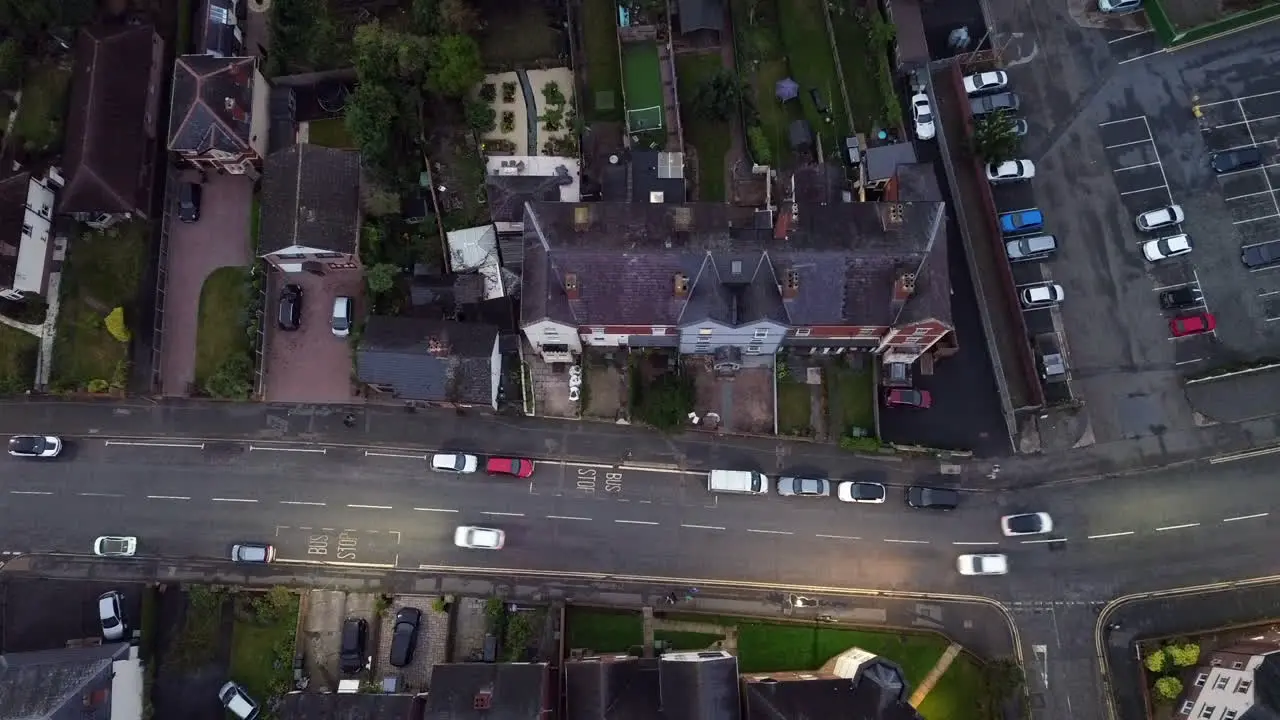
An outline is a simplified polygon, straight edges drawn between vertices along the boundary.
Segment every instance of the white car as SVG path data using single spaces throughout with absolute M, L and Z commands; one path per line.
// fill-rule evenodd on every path
M 1052 532 L 1054 526 L 1052 519 L 1049 514 L 1042 512 L 1027 513 L 1002 516 L 1001 521 L 1001 529 L 1003 534 L 1008 537 L 1014 537 L 1028 535 L 1046 534 Z
M 911 96 L 911 103 L 916 135 L 921 140 L 929 140 L 935 137 L 934 117 L 932 112 L 927 94 L 919 93 Z
M 997 91 L 1005 88 L 1008 84 L 1008 74 L 1001 70 L 986 72 L 972 74 L 964 77 L 963 82 L 966 92 L 970 95 L 974 95 Z
M 8 451 L 11 456 L 34 458 L 50 458 L 57 457 L 62 450 L 62 442 L 57 436 L 20 435 L 10 438 Z
M 456 453 L 434 454 L 431 459 L 431 468 L 436 471 L 463 474 L 476 472 L 478 465 L 478 458 L 473 455 Z
M 999 183 L 1029 180 L 1035 177 L 1035 166 L 1031 160 L 1010 160 L 999 163 L 988 163 L 986 167 L 987 178 L 992 183 Z
M 1178 224 L 1184 221 L 1185 217 L 1183 210 L 1180 205 L 1175 204 L 1147 211 L 1138 215 L 1135 220 L 1136 226 L 1140 231 L 1149 232 L 1169 226 Z
M 1142 8 L 1142 0 L 1098 0 L 1098 10 L 1103 13 L 1114 13 L 1116 14 L 1134 12 Z
M 459 526 L 455 532 L 455 545 L 460 548 L 497 550 L 503 547 L 505 540 L 505 534 L 502 530 L 472 526 Z
M 1150 263 L 1190 253 L 1192 248 L 1187 235 L 1183 234 L 1145 242 L 1142 246 L 1143 255 Z
M 136 553 L 137 537 L 125 536 L 101 536 L 96 539 L 93 546 L 93 553 L 98 556 L 105 557 L 131 557 Z
M 846 502 L 879 504 L 884 503 L 888 494 L 883 484 L 872 482 L 864 482 L 846 481 L 838 484 L 837 491 L 837 496 L 840 501 Z
M 1025 308 L 1035 308 L 1054 304 L 1062 302 L 1064 295 L 1063 286 L 1048 282 L 1028 286 L 1022 290 L 1021 299 Z
M 108 591 L 100 596 L 98 600 L 98 612 L 103 636 L 106 641 L 118 641 L 124 638 L 126 627 L 122 607 L 122 595 L 116 591 Z
M 968 554 L 957 557 L 957 570 L 961 575 L 972 576 L 1005 575 L 1008 569 L 1007 558 L 1004 554 Z
M 219 700 L 225 709 L 241 720 L 254 720 L 259 717 L 260 710 L 258 705 L 241 686 L 232 681 L 228 681 L 221 688 L 218 693 Z

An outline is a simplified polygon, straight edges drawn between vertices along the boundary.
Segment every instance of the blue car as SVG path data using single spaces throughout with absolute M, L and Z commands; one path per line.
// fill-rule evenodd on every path
M 1016 234 L 1043 230 L 1043 214 L 1037 209 L 1030 209 L 1021 211 L 1006 213 L 999 216 L 1001 228 L 1004 234 Z

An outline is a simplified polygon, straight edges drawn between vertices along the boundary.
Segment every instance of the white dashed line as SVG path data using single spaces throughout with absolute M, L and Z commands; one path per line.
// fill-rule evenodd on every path
M 762 534 L 788 535 L 792 535 L 795 533 L 788 531 L 767 530 L 763 529 L 747 529 L 747 532 Z
M 124 497 L 124 494 L 108 493 L 83 492 L 76 494 L 83 497 L 114 497 L 118 498 L 120 497 Z
M 625 520 L 619 519 L 615 519 L 614 522 L 621 524 L 649 525 L 657 525 L 660 523 L 653 521 Z
M 52 495 L 52 492 L 44 491 L 10 491 L 9 490 L 10 494 L 23 495 Z
M 1123 531 L 1119 532 L 1093 535 L 1088 536 L 1088 539 L 1099 539 L 1119 537 L 1133 535 L 1134 531 Z
M 1050 538 L 1048 539 L 1026 540 L 1021 541 L 1022 544 L 1042 544 L 1066 542 L 1068 538 Z
M 450 513 L 456 513 L 459 511 L 455 509 L 432 508 L 430 507 L 415 507 L 414 510 L 419 511 L 427 512 Z
M 257 503 L 260 501 L 256 499 L 232 498 L 222 498 L 216 497 L 211 499 L 211 501 L 216 502 L 246 503 Z
M 501 512 L 493 511 L 482 511 L 481 515 L 482 514 L 492 516 L 520 517 L 524 517 L 524 513 Z
M 1199 526 L 1201 523 L 1189 523 L 1185 524 L 1155 528 L 1157 532 L 1169 531 L 1173 530 L 1191 528 Z
M 573 516 L 567 516 L 549 515 L 545 518 L 556 520 L 581 521 L 591 521 L 592 519 L 587 517 Z
M 883 539 L 883 542 L 889 543 L 910 544 L 929 544 L 929 541 L 912 540 L 892 539 Z
M 1270 513 L 1264 512 L 1250 515 L 1233 517 L 1223 519 L 1223 522 L 1232 522 L 1242 520 L 1263 518 L 1267 517 Z
M 952 543 L 953 545 L 962 546 L 989 546 L 998 545 L 999 543 L 994 541 L 982 542 L 963 542 L 957 541 Z
M 178 496 L 156 495 L 149 495 L 145 497 L 148 499 L 165 500 L 175 500 L 186 501 L 192 499 L 188 496 Z
M 360 504 L 348 504 L 346 507 L 356 509 L 392 510 L 393 506 L 370 505 Z
M 681 527 L 686 528 L 695 529 L 716 530 L 721 531 L 726 529 L 721 526 L 714 526 L 694 524 L 682 524 Z
M 324 506 L 327 504 L 323 502 L 299 501 L 280 501 L 280 504 L 292 505 L 309 506 Z
M 815 537 L 831 539 L 850 540 L 859 540 L 862 538 L 855 536 L 832 535 L 824 534 L 816 534 Z

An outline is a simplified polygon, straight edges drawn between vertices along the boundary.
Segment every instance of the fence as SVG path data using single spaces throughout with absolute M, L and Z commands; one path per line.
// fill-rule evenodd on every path
M 169 166 L 166 176 L 159 227 L 157 231 L 159 236 L 156 271 L 156 288 L 153 315 L 153 328 L 151 348 L 151 392 L 156 393 L 162 392 L 162 373 L 163 319 L 167 294 L 167 267 L 169 243 L 169 228 L 172 220 L 173 198 L 176 198 L 177 170 Z
M 251 275 L 261 279 L 261 283 L 257 283 L 259 295 L 259 308 L 257 315 L 256 331 L 254 336 L 252 345 L 254 376 L 254 396 L 260 399 L 264 399 L 265 387 L 265 351 L 268 292 L 268 286 L 267 277 L 268 269 L 266 261 L 260 260 L 251 267 Z M 255 255 L 259 251 L 255 247 Z
M 1280 18 L 1280 2 L 1274 2 L 1251 10 L 1231 14 L 1209 23 L 1180 31 L 1166 12 L 1162 0 L 1147 0 L 1144 6 L 1152 28 L 1165 46 L 1171 48 L 1198 42 L 1239 31 Z

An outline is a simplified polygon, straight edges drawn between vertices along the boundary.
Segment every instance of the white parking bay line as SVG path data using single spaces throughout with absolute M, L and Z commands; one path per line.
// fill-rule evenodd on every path
M 146 499 L 167 500 L 187 501 L 191 499 L 190 496 L 178 496 L 156 495 L 147 495 Z
M 1160 527 L 1156 528 L 1157 532 L 1169 531 L 1174 530 L 1192 528 L 1199 526 L 1201 523 L 1188 523 L 1179 525 Z
M 327 454 L 327 448 L 293 448 L 283 447 L 261 446 L 249 445 L 249 451 L 266 451 L 287 452 L 308 453 Z
M 817 534 L 816 537 L 823 538 L 831 539 L 850 540 L 861 540 L 861 537 L 855 536 L 832 535 L 828 534 Z
M 1273 214 L 1275 213 L 1269 215 L 1237 221 L 1233 221 L 1233 225 L 1238 225 L 1251 223 L 1259 221 L 1272 219 L 1280 217 L 1280 214 Z
M 1167 190 L 1167 186 L 1163 185 L 1159 186 L 1155 186 L 1138 190 L 1118 193 L 1123 196 L 1142 193 L 1154 191 L 1163 189 Z
M 1155 162 L 1146 163 L 1130 166 L 1123 167 L 1113 170 L 1113 173 L 1154 166 L 1157 166 L 1161 163 Z
M 1119 37 L 1108 41 L 1108 44 L 1113 44 L 1148 34 L 1155 31 L 1148 29 Z
M 883 539 L 883 542 L 889 543 L 908 544 L 929 544 L 929 541 L 914 540 L 892 539 Z
M 546 518 L 555 520 L 578 521 L 590 521 L 593 519 L 588 517 L 574 516 L 547 515 Z
M 346 507 L 356 509 L 364 509 L 387 510 L 393 509 L 394 508 L 391 506 L 373 505 L 357 504 L 348 504 Z
M 1127 118 L 1103 122 L 1098 124 L 1101 127 L 1116 124 L 1127 122 L 1135 121 L 1140 119 L 1144 119 L 1145 116 L 1140 115 Z
M 448 513 L 456 513 L 460 511 L 454 509 L 434 508 L 430 507 L 415 507 L 414 510 L 419 511 L 427 512 Z
M 951 543 L 954 545 L 961 546 L 992 546 L 1000 544 L 994 541 L 980 542 L 966 542 L 956 541 Z
M 178 448 L 197 449 L 204 449 L 205 443 L 194 444 L 188 443 L 139 442 L 121 441 L 105 440 L 105 446 L 125 446 L 148 447 Z
M 482 511 L 481 515 L 482 514 L 492 516 L 520 517 L 524 517 L 524 513 L 503 512 L 493 511 Z
M 256 499 L 236 498 L 227 498 L 215 497 L 210 500 L 216 502 L 246 503 L 257 503 L 260 501 Z
M 324 506 L 327 504 L 323 502 L 303 501 L 280 501 L 280 504 L 292 505 L 309 506 Z
M 383 453 L 371 451 L 365 451 L 365 457 L 379 457 L 396 458 L 420 460 L 426 460 L 428 456 L 424 454 L 422 455 L 418 455 L 391 453 Z
M 659 523 L 655 521 L 626 520 L 621 519 L 615 519 L 613 522 L 621 524 L 649 525 L 658 525 Z
M 1099 539 L 1119 537 L 1133 535 L 1134 531 L 1120 531 L 1122 532 L 1117 532 L 1094 535 L 1089 535 L 1087 539 Z
M 694 524 L 683 524 L 680 526 L 684 528 L 695 529 L 715 530 L 720 531 L 725 530 L 725 528 L 721 526 L 714 526 Z
M 1249 515 L 1226 518 L 1223 519 L 1223 522 L 1231 522 L 1250 519 L 1258 519 L 1267 517 L 1270 513 L 1264 512 Z
M 1153 140 L 1150 136 L 1149 138 L 1117 144 L 1116 145 L 1104 146 L 1104 149 L 1114 149 L 1145 143 L 1153 142 Z
M 1026 540 L 1021 541 L 1022 544 L 1038 544 L 1061 543 L 1066 542 L 1068 538 L 1047 538 L 1049 539 Z

